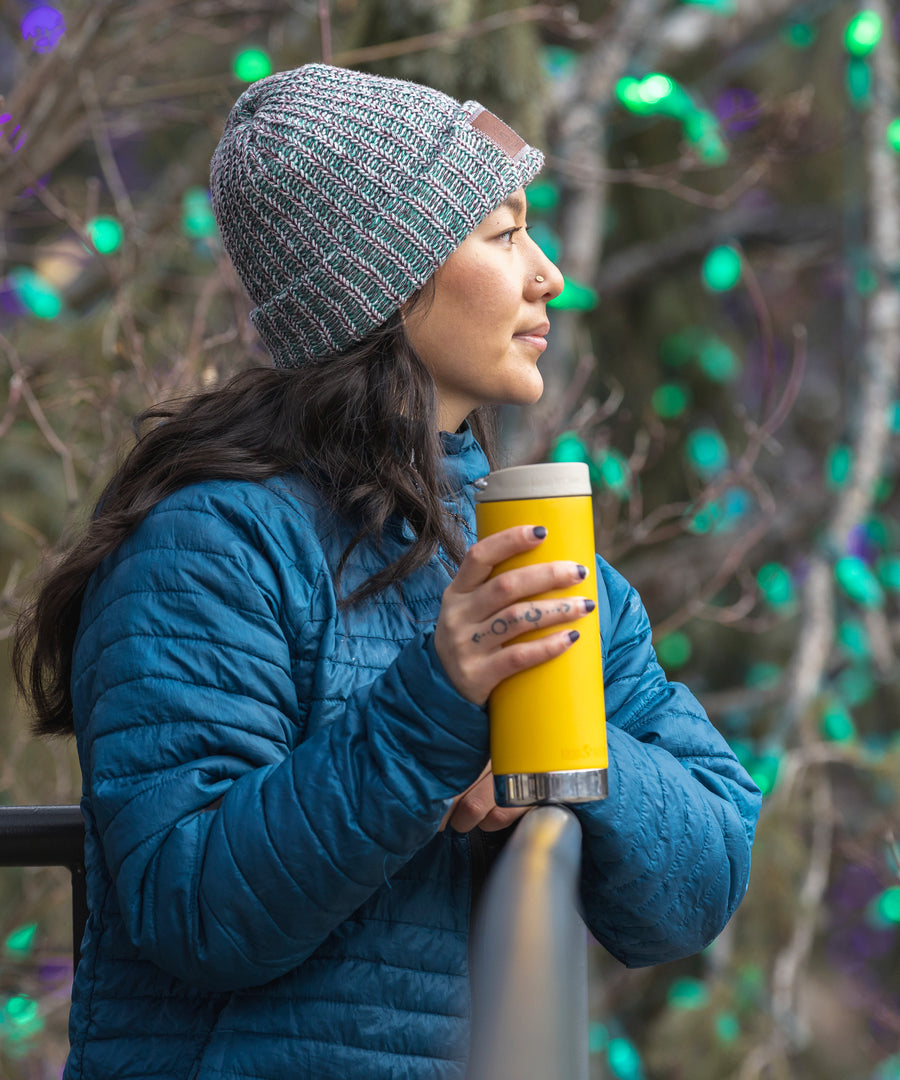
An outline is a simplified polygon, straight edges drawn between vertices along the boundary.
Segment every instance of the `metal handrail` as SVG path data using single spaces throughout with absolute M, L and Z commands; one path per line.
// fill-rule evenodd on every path
M 473 976 L 473 1025 L 472 1054 L 466 1080 L 588 1080 L 588 1000 L 586 932 L 577 905 L 581 855 L 581 826 L 572 811 L 560 806 L 539 806 L 524 816 L 491 872 L 474 933 L 472 960 Z
M 0 866 L 64 866 L 70 870 L 72 881 L 73 950 L 73 963 L 76 968 L 80 957 L 80 949 L 88 914 L 84 857 L 84 820 L 79 806 L 75 805 L 45 806 L 12 806 L 0 807 Z

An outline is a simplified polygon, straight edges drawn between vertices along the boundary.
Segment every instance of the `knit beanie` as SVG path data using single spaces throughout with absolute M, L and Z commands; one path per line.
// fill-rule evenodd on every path
M 416 84 L 317 63 L 267 77 L 249 86 L 233 106 L 211 164 L 211 198 L 224 245 L 255 307 L 250 317 L 278 366 L 291 366 L 340 353 L 384 323 L 511 192 L 528 183 L 541 168 L 544 156 L 474 100 L 461 104 L 441 91 Z

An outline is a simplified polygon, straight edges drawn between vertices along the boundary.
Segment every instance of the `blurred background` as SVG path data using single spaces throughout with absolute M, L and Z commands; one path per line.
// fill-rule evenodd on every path
M 315 59 L 430 83 L 463 100 L 478 99 L 547 153 L 547 168 L 528 190 L 532 235 L 564 271 L 567 288 L 555 303 L 540 406 L 502 414 L 506 462 L 585 460 L 594 482 L 598 549 L 642 592 L 663 666 L 695 691 L 766 794 L 748 897 L 724 934 L 701 955 L 648 970 L 626 971 L 591 942 L 591 1076 L 608 1080 L 897 1080 L 900 1076 L 900 839 L 898 835 L 900 583 L 898 463 L 900 330 L 900 17 L 887 3 L 840 0 L 585 0 L 531 4 L 494 0 L 57 0 L 53 4 L 0 0 L 0 636 L 8 649 L 16 607 L 29 594 L 37 567 L 71 538 L 131 437 L 131 418 L 145 407 L 267 361 L 217 237 L 208 199 L 208 163 L 229 108 L 246 84 Z M 64 870 L 0 870 L 0 1076 L 14 1080 L 57 1080 L 64 1057 L 71 962 L 68 876 Z M 0 671 L 0 804 L 76 803 L 81 785 L 72 744 L 33 741 L 4 656 Z

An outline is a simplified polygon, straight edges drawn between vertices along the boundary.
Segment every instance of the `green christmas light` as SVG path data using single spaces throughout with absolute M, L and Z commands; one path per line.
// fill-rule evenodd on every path
M 47 320 L 53 320 L 61 314 L 63 307 L 62 299 L 54 287 L 33 270 L 26 267 L 17 267 L 9 272 L 8 279 L 19 301 L 36 317 Z
M 700 348 L 698 355 L 698 363 L 701 370 L 706 376 L 715 382 L 726 383 L 734 380 L 740 372 L 741 364 L 735 352 L 723 340 L 712 337 Z
M 665 337 L 660 343 L 660 358 L 666 366 L 676 368 L 684 366 L 697 356 L 710 337 L 709 331 L 702 327 L 696 326 L 691 326 Z
M 732 1012 L 723 1012 L 718 1014 L 715 1020 L 715 1029 L 716 1035 L 720 1042 L 727 1044 L 731 1044 L 739 1038 L 740 1032 L 740 1026 L 738 1018 Z
M 599 303 L 598 293 L 591 287 L 570 279 L 564 279 L 564 288 L 558 296 L 548 301 L 547 306 L 554 309 L 562 310 L 591 311 L 596 309 Z
M 643 97 L 641 93 L 641 81 L 632 77 L 622 77 L 616 84 L 615 93 L 618 100 L 623 107 L 632 112 L 639 115 L 647 115 L 653 112 L 653 107 Z
M 646 76 L 639 85 L 638 90 L 639 97 L 648 105 L 656 106 L 674 92 L 676 84 L 669 76 L 658 73 L 654 73 Z
M 684 117 L 684 136 L 691 143 L 699 157 L 710 165 L 725 164 L 729 156 L 727 148 L 721 136 L 717 119 L 712 113 L 702 109 L 695 108 Z
M 240 81 L 251 83 L 268 76 L 272 71 L 271 61 L 267 53 L 260 49 L 251 49 L 242 50 L 235 58 L 233 64 L 233 73 Z
M 711 291 L 723 292 L 734 288 L 740 279 L 742 268 L 742 261 L 740 253 L 734 246 L 725 244 L 717 247 L 710 251 L 704 260 L 701 271 L 701 275 L 704 285 Z
M 871 1080 L 900 1080 L 900 1054 L 894 1054 L 880 1061 L 871 1075 Z
M 876 12 L 870 11 L 862 11 L 850 20 L 846 28 L 844 40 L 847 51 L 856 56 L 864 56 L 873 51 L 880 41 L 882 34 L 882 20 Z
M 537 179 L 528 186 L 526 190 L 528 209 L 539 212 L 549 212 L 556 208 L 560 200 L 560 193 L 558 185 L 547 179 Z
M 769 752 L 756 758 L 749 771 L 751 777 L 757 785 L 764 797 L 770 795 L 776 786 L 782 759 L 782 755 L 773 752 Z
M 607 1058 L 611 1074 L 618 1080 L 644 1080 L 644 1073 L 640 1055 L 637 1049 L 631 1041 L 623 1037 L 618 1037 L 610 1040 L 607 1052 Z
M 880 894 L 876 902 L 876 909 L 879 916 L 884 922 L 894 924 L 900 923 L 900 886 L 890 887 Z
M 709 991 L 705 983 L 700 979 L 684 976 L 674 980 L 669 989 L 667 996 L 667 1000 L 670 1007 L 687 1010 L 697 1010 L 705 1007 L 709 1002 Z
M 609 1044 L 609 1034 L 606 1026 L 599 1022 L 595 1021 L 590 1021 L 588 1030 L 589 1048 L 589 1054 L 598 1054 L 606 1051 Z
M 15 930 L 6 938 L 5 945 L 6 950 L 15 954 L 26 955 L 31 951 L 38 925 L 37 922 L 25 925 Z
M 721 434 L 712 428 L 697 428 L 687 436 L 684 451 L 688 463 L 701 477 L 710 478 L 723 471 L 728 465 L 729 456 L 727 446 Z
M 876 685 L 871 672 L 868 667 L 856 664 L 841 672 L 835 680 L 835 689 L 839 696 L 850 707 L 862 705 L 871 700 L 876 690 Z
M 538 222 L 530 228 L 530 237 L 541 249 L 548 259 L 555 263 L 559 261 L 560 253 L 560 239 L 549 226 L 542 222 Z
M 900 117 L 896 117 L 888 124 L 885 135 L 887 144 L 893 151 L 900 153 Z
M 827 456 L 825 466 L 826 482 L 829 487 L 833 489 L 841 488 L 849 481 L 853 467 L 853 453 L 850 447 L 838 443 L 830 449 Z
M 852 618 L 845 618 L 839 623 L 837 636 L 839 645 L 848 656 L 856 660 L 865 660 L 872 654 L 868 634 L 864 625 L 860 620 Z
M 572 50 L 563 46 L 555 45 L 547 45 L 541 51 L 541 63 L 546 73 L 553 79 L 562 79 L 574 74 L 579 64 L 580 58 L 578 54 Z
M 685 384 L 680 382 L 666 382 L 658 386 L 651 397 L 651 406 L 659 417 L 664 420 L 676 419 L 686 411 L 691 402 L 691 395 L 689 387 Z
M 102 254 L 112 254 L 120 248 L 124 234 L 122 226 L 117 219 L 107 216 L 99 216 L 90 220 L 85 227 L 91 241 L 97 251 Z
M 592 464 L 591 456 L 585 444 L 575 432 L 569 431 L 562 433 L 554 442 L 549 455 L 549 460 L 553 462 L 575 462 Z
M 867 108 L 871 103 L 871 96 L 872 76 L 870 67 L 867 61 L 860 57 L 850 57 L 846 65 L 845 80 L 846 90 L 851 103 L 857 109 Z
M 723 509 L 720 500 L 713 500 L 695 513 L 690 519 L 688 530 L 694 534 L 701 535 L 717 531 L 723 520 Z M 692 512 L 688 511 L 688 516 Z
M 795 600 L 795 593 L 792 581 L 789 573 L 784 566 L 776 562 L 770 562 L 761 567 L 758 571 L 756 576 L 757 584 L 767 604 L 775 610 L 780 610 L 792 605 Z
M 673 670 L 681 667 L 688 662 L 692 654 L 692 644 L 687 634 L 681 631 L 673 631 L 657 641 L 655 645 L 655 650 L 659 661 L 665 668 Z
M 833 573 L 840 587 L 850 599 L 865 607 L 874 608 L 883 606 L 884 594 L 880 584 L 872 571 L 863 560 L 856 556 L 846 556 L 838 560 Z
M 900 433 L 900 401 L 894 401 L 888 408 L 888 422 L 890 429 L 893 433 Z
M 565 431 L 554 442 L 548 455 L 550 462 L 574 462 L 588 464 L 591 485 L 599 486 L 600 478 L 597 468 L 585 443 L 574 431 Z
M 750 665 L 745 676 L 745 684 L 749 687 L 753 687 L 762 689 L 775 687 L 780 681 L 782 676 L 782 668 L 777 664 L 766 661 L 757 661 Z
M 181 218 L 182 230 L 186 236 L 195 239 L 213 238 L 219 233 L 215 218 L 213 214 L 208 191 L 201 187 L 191 187 L 185 191 L 182 199 Z
M 892 592 L 900 592 L 900 555 L 886 555 L 877 560 L 875 568 L 878 579 L 883 588 Z
M 734 0 L 684 0 L 682 1 L 693 6 L 700 6 L 708 8 L 719 14 L 726 15 L 734 14 L 736 10 Z
M 598 477 L 598 486 L 602 487 L 623 498 L 627 498 L 631 488 L 631 473 L 626 459 L 616 450 L 612 448 L 607 448 L 594 458 Z
M 850 743 L 856 738 L 856 729 L 852 716 L 839 701 L 831 701 L 824 708 L 820 722 L 820 726 L 823 737 L 829 741 L 840 743 Z
M 798 22 L 791 22 L 782 30 L 782 39 L 790 46 L 799 49 L 809 48 L 815 40 L 817 35 L 816 28 L 810 24 Z
M 13 1023 L 19 1025 L 27 1025 L 38 1016 L 40 1007 L 38 1002 L 23 994 L 10 998 L 5 1007 L 6 1014 Z

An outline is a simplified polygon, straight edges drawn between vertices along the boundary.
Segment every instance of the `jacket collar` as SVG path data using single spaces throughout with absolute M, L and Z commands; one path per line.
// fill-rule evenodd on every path
M 466 420 L 463 424 L 455 433 L 441 432 L 440 437 L 445 456 L 444 462 L 451 489 L 457 491 L 489 472 L 489 465 L 485 454 Z

